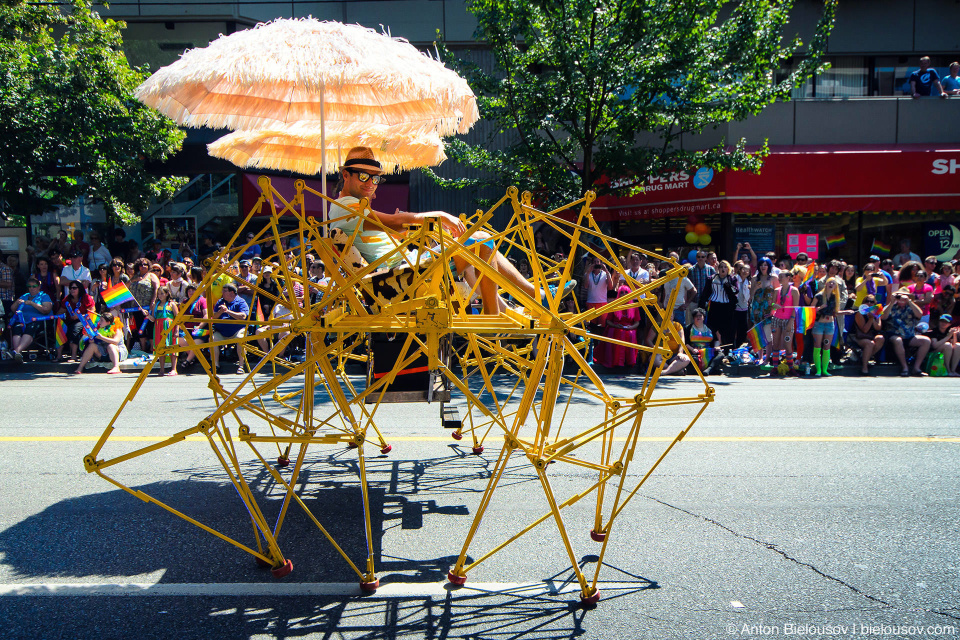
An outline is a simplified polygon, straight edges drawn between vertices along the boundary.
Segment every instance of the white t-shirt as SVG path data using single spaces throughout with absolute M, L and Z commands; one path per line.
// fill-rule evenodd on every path
M 900 253 L 894 256 L 893 261 L 895 267 L 900 267 L 907 262 L 912 261 L 921 262 L 920 256 L 912 252 L 908 252 L 906 253 Z
M 648 283 L 650 280 L 650 273 L 645 269 L 641 267 L 637 272 L 631 270 L 627 270 L 627 275 L 637 280 L 642 283 Z
M 592 269 L 586 276 L 587 286 L 587 304 L 598 303 L 606 304 L 608 301 L 608 288 L 607 284 L 609 277 L 605 271 L 601 271 L 598 276 Z
M 674 309 L 684 308 L 686 302 L 687 292 L 695 288 L 692 282 L 686 276 L 681 280 L 679 280 L 680 286 L 674 305 Z M 673 279 L 664 284 L 663 290 L 664 294 L 663 300 L 666 302 L 674 289 L 677 285 L 678 280 Z
M 741 311 L 745 311 L 749 309 L 750 295 L 750 287 L 749 280 L 735 275 L 735 279 L 738 285 L 738 290 L 736 310 Z
M 67 263 L 63 268 L 61 272 L 61 277 L 65 278 L 69 281 L 77 280 L 82 282 L 91 283 L 92 281 L 91 275 L 89 269 L 82 265 L 78 269 L 74 269 L 70 263 Z
M 88 261 L 91 269 L 97 270 L 100 265 L 110 264 L 112 257 L 106 246 L 101 244 L 100 249 L 95 249 L 91 246 L 88 255 Z

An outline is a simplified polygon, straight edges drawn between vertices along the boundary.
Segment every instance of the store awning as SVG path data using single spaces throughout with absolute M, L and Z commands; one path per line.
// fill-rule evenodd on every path
M 713 172 L 708 169 L 679 173 L 648 180 L 645 193 L 628 198 L 600 197 L 592 209 L 597 220 L 629 220 L 709 214 L 722 212 L 776 214 L 852 211 L 875 211 L 960 210 L 960 146 L 905 145 L 895 148 L 837 145 L 833 146 L 773 147 L 759 175 L 746 172 Z
M 409 210 L 409 185 L 405 183 L 392 183 L 388 181 L 379 185 L 372 207 L 379 211 L 391 213 L 397 209 Z M 257 181 L 261 173 L 243 173 L 241 182 L 242 198 L 242 214 L 246 215 L 256 203 L 261 194 Z M 292 199 L 296 192 L 295 179 L 276 176 L 270 176 L 272 187 L 288 202 Z M 321 197 L 309 194 L 304 198 L 304 207 L 306 215 L 321 218 Z M 321 180 L 305 179 L 306 187 L 321 193 Z M 336 180 L 327 180 L 327 195 L 333 197 Z M 259 215 L 271 215 L 269 206 L 264 206 Z M 283 204 L 275 199 L 278 214 L 283 208 Z

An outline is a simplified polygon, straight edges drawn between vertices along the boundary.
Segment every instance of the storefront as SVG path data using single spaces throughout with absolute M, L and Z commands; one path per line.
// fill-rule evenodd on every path
M 617 224 L 620 238 L 657 250 L 677 250 L 683 257 L 694 245 L 708 246 L 729 259 L 738 242 L 749 242 L 758 251 L 773 250 L 779 255 L 796 252 L 796 241 L 808 242 L 819 260 L 839 258 L 861 265 L 871 254 L 892 255 L 900 251 L 900 241 L 909 239 L 913 253 L 951 259 L 960 251 L 960 148 L 906 145 L 894 149 L 865 146 L 838 146 L 773 148 L 760 174 L 741 172 L 716 173 L 707 168 L 649 179 L 644 193 L 628 198 L 597 198 L 593 216 Z

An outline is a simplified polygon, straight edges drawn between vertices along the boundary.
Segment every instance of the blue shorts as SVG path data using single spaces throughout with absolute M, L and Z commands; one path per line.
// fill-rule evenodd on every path
M 835 324 L 832 320 L 828 323 L 824 322 L 815 322 L 810 332 L 814 335 L 833 335 L 835 332 Z

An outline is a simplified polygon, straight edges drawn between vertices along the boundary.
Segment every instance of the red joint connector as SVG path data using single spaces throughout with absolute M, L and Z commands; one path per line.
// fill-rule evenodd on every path
M 584 606 L 588 607 L 592 607 L 596 605 L 600 599 L 600 593 L 599 589 L 594 588 L 593 592 L 589 596 L 581 594 L 581 601 Z
M 287 559 L 284 564 L 270 570 L 274 578 L 281 578 L 291 573 L 293 568 L 292 560 Z

